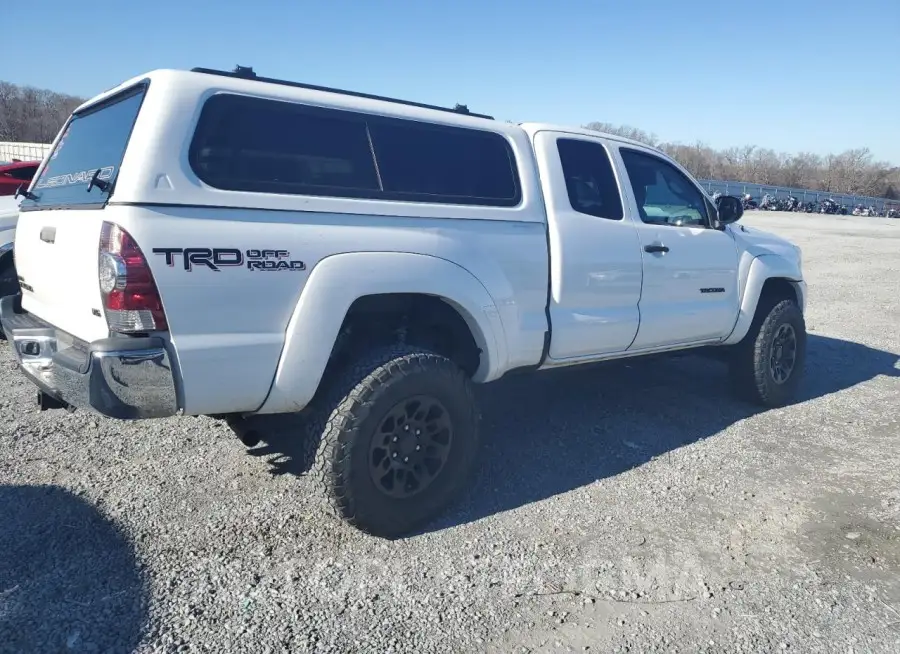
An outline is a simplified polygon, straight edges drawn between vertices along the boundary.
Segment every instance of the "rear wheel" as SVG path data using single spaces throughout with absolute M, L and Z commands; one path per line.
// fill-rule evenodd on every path
M 10 259 L 0 263 L 0 298 L 18 293 L 20 289 L 14 264 Z M 7 340 L 1 324 L 0 323 L 0 340 Z
M 314 436 L 321 439 L 316 465 L 333 509 L 342 518 L 362 531 L 388 538 L 403 535 L 440 513 L 464 488 L 474 464 L 479 444 L 478 414 L 470 380 L 453 361 L 422 348 L 396 344 L 369 352 L 335 374 L 327 383 L 321 405 L 314 408 L 315 419 L 309 423 Z
M 733 351 L 730 363 L 730 372 L 735 386 L 740 395 L 763 406 L 775 407 L 787 405 L 795 398 L 804 371 L 806 351 L 806 330 L 803 314 L 795 302 L 790 299 L 759 306 L 749 332 Z

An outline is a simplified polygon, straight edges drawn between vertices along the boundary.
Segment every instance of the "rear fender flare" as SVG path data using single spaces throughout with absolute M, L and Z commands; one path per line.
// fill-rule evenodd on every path
M 321 380 L 347 311 L 356 299 L 369 295 L 399 293 L 418 293 L 439 297 L 456 309 L 467 323 L 478 346 L 482 351 L 480 365 L 472 379 L 477 382 L 492 381 L 503 374 L 508 357 L 502 322 L 495 302 L 482 283 L 466 269 L 448 260 L 428 255 L 391 252 L 363 252 L 333 255 L 320 261 L 312 270 L 286 328 L 284 345 L 269 394 L 258 413 L 294 412 L 303 409 L 313 397 Z

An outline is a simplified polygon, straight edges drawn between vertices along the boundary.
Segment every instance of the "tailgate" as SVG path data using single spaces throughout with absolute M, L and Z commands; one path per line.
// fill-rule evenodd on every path
M 107 337 L 109 333 L 103 310 L 98 274 L 99 241 L 107 203 L 113 192 L 126 148 L 146 90 L 146 85 L 138 85 L 75 113 L 64 128 L 55 146 L 21 204 L 15 240 L 15 259 L 21 287 L 23 308 L 71 335 L 86 341 Z
M 62 330 L 78 338 L 88 342 L 109 336 L 104 314 L 98 276 L 98 250 L 103 211 L 37 211 L 21 213 L 17 227 L 15 242 L 16 267 L 20 282 L 23 308 Z

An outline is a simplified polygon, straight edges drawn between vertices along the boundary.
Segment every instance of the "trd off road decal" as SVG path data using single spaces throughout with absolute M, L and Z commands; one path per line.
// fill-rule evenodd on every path
M 174 267 L 177 261 L 181 262 L 185 271 L 191 272 L 196 266 L 204 266 L 217 272 L 226 267 L 244 267 L 252 271 L 304 271 L 306 267 L 303 261 L 291 259 L 290 252 L 286 250 L 264 249 L 249 249 L 244 251 L 234 248 L 153 248 L 152 253 L 164 255 L 167 266 Z

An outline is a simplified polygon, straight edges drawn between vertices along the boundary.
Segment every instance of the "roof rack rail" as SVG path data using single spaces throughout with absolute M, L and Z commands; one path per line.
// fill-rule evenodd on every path
M 254 72 L 252 68 L 238 65 L 231 71 L 225 71 L 200 67 L 191 68 L 191 72 L 201 73 L 256 81 L 312 90 L 343 94 L 356 97 L 400 104 L 422 108 L 466 115 L 474 117 L 494 120 L 493 116 L 470 112 L 466 105 L 458 104 L 453 108 L 443 107 L 371 94 L 278 79 L 261 77 Z

